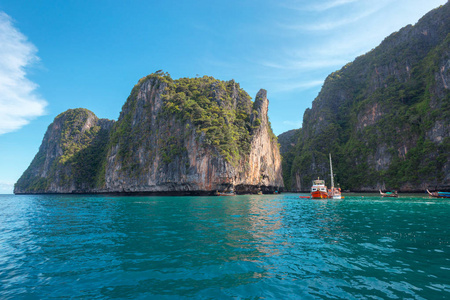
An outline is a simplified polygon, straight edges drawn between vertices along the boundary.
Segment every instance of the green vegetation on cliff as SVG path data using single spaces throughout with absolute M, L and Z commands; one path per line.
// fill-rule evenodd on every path
M 102 176 L 102 162 L 105 155 L 109 132 L 107 128 L 102 128 L 97 117 L 90 110 L 80 108 L 78 109 L 70 109 L 56 117 L 53 123 L 50 125 L 39 151 L 33 160 L 30 166 L 18 181 L 16 185 L 21 189 L 31 192 L 44 192 L 48 190 L 52 184 L 65 188 L 71 186 L 81 190 L 101 186 L 104 176 Z
M 415 26 L 409 26 L 390 36 L 378 47 L 328 76 L 320 93 L 313 103 L 313 107 L 305 112 L 303 125 L 299 135 L 296 148 L 283 155 L 289 159 L 283 167 L 285 183 L 293 189 L 308 190 L 312 179 L 320 176 L 329 182 L 328 153 L 332 153 L 337 182 L 345 189 L 362 190 L 373 190 L 381 186 L 391 189 L 420 189 L 420 184 L 437 185 L 448 184 L 449 141 L 450 99 L 448 84 L 450 77 L 448 64 L 450 49 L 450 3 L 423 17 Z
M 188 126 L 193 125 L 196 132 L 199 137 L 203 137 L 203 142 L 205 146 L 212 146 L 218 149 L 221 155 L 229 162 L 234 162 L 247 155 L 250 151 L 250 142 L 252 126 L 250 122 L 251 106 L 251 97 L 236 84 L 233 80 L 226 82 L 215 79 L 212 77 L 205 76 L 201 78 L 183 78 L 169 82 L 166 92 L 163 96 L 164 102 L 163 114 L 168 115 L 174 115 Z
M 59 119 L 63 119 L 62 124 L 62 128 L 60 138 L 60 146 L 63 154 L 59 159 L 59 163 L 66 163 L 68 160 L 73 159 L 74 155 L 87 148 L 100 130 L 100 126 L 96 125 L 83 132 L 83 127 L 88 119 L 93 113 L 85 109 L 79 108 L 81 109 L 71 109 L 57 116 L 54 120 L 58 123 Z
M 144 146 L 149 154 L 149 163 L 155 156 L 157 151 L 161 154 L 164 163 L 168 164 L 174 161 L 176 157 L 182 156 L 187 150 L 182 143 L 185 137 L 195 131 L 197 138 L 205 148 L 211 147 L 217 150 L 224 159 L 234 165 L 249 154 L 251 138 L 254 130 L 260 126 L 261 120 L 257 117 L 258 111 L 254 109 L 251 98 L 234 80 L 228 81 L 223 81 L 206 76 L 199 78 L 182 78 L 174 81 L 168 73 L 159 71 L 143 78 L 136 84 L 123 107 L 122 112 L 112 131 L 109 148 L 118 145 L 118 154 L 128 172 L 140 165 L 140 160 L 135 154 L 139 148 Z M 144 84 L 150 85 L 148 91 L 155 97 L 161 97 L 162 107 L 155 116 L 155 103 L 146 102 L 138 99 Z M 150 141 L 147 137 L 156 135 L 160 138 Z M 159 145 L 158 150 L 151 147 L 155 143 Z M 137 113 L 137 110 L 143 110 L 143 114 Z M 181 162 L 188 167 L 188 161 Z M 138 115 L 139 120 L 132 119 Z M 253 122 L 250 120 L 253 113 Z

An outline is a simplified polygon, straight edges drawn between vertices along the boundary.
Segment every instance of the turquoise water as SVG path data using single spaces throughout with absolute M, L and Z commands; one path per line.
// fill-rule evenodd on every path
M 390 199 L 367 195 L 346 195 L 344 200 L 321 200 L 299 199 L 297 194 L 223 197 L 125 197 L 91 196 L 0 196 L 0 299 L 39 299 L 68 298 L 101 299 L 111 298 L 126 299 L 243 299 L 441 299 L 450 298 L 450 200 L 415 196 Z

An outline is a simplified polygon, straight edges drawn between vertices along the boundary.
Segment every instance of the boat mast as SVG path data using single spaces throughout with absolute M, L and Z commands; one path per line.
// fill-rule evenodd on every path
M 334 179 L 332 165 L 331 157 L 331 153 L 329 153 L 330 162 L 331 178 L 331 190 L 334 191 Z

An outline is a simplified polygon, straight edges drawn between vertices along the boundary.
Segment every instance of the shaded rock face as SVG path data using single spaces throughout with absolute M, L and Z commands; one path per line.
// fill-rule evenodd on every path
M 61 139 L 61 128 L 64 122 L 65 114 L 50 125 L 38 155 L 16 185 L 15 193 L 139 193 L 206 194 L 233 189 L 239 193 L 272 192 L 283 188 L 281 161 L 277 140 L 271 130 L 267 115 L 269 102 L 265 90 L 259 91 L 253 104 L 250 98 L 234 81 L 224 82 L 210 78 L 175 81 L 167 75 L 158 73 L 150 75 L 140 80 L 123 106 L 118 122 L 99 120 L 90 111 L 86 117 L 81 117 L 71 131 L 80 133 L 70 135 L 68 141 Z M 68 142 L 78 151 L 83 151 L 83 130 L 88 130 L 94 126 L 102 129 L 103 135 L 97 134 L 98 138 L 102 138 L 101 149 L 96 152 L 98 162 L 89 182 L 84 182 L 72 165 L 79 160 L 79 156 L 68 158 L 61 145 Z M 31 189 L 29 182 L 37 178 L 42 182 Z M 208 115 L 210 110 L 214 112 L 214 118 Z M 93 137 L 88 145 L 96 144 Z M 45 161 L 39 158 L 45 153 Z
M 328 76 L 319 94 L 312 104 L 312 108 L 305 111 L 303 125 L 298 136 L 295 149 L 283 155 L 283 158 L 293 156 L 289 165 L 283 165 L 285 182 L 288 190 L 307 191 L 311 185 L 311 180 L 319 176 L 329 181 L 328 152 L 333 155 L 333 167 L 336 174 L 335 182 L 339 182 L 343 188 L 358 191 L 378 191 L 378 189 L 396 189 L 402 191 L 423 191 L 427 186 L 442 187 L 450 186 L 449 176 L 450 162 L 450 95 L 449 91 L 450 61 L 450 2 L 425 15 L 416 25 L 406 27 L 388 37 L 376 48 Z
M 299 129 L 294 129 L 283 133 L 278 136 L 278 141 L 280 145 L 280 153 L 283 155 L 293 149 L 295 146 L 297 142 L 299 131 Z
M 101 160 L 101 154 L 105 147 L 105 142 L 114 122 L 106 119 L 98 119 L 91 111 L 84 109 L 71 109 L 57 116 L 54 121 L 48 128 L 38 152 L 29 167 L 15 185 L 14 193 L 65 193 L 73 191 L 86 191 L 92 189 L 99 174 L 99 168 Z

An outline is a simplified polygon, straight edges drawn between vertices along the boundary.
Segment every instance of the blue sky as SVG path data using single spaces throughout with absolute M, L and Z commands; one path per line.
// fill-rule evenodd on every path
M 416 23 L 420 17 L 432 9 L 446 3 L 446 0 L 286 0 L 194 1 L 121 1 L 107 0 L 48 1 L 0 0 L 0 193 L 11 193 L 14 184 L 28 166 L 37 152 L 47 127 L 58 114 L 70 108 L 84 107 L 91 110 L 100 118 L 118 119 L 121 108 L 135 83 L 142 77 L 161 69 L 171 74 L 172 78 L 189 77 L 208 75 L 223 80 L 235 79 L 253 98 L 261 87 L 268 91 L 270 120 L 277 135 L 288 130 L 301 127 L 303 113 L 317 95 L 327 75 L 375 47 L 388 35 L 407 25 Z

